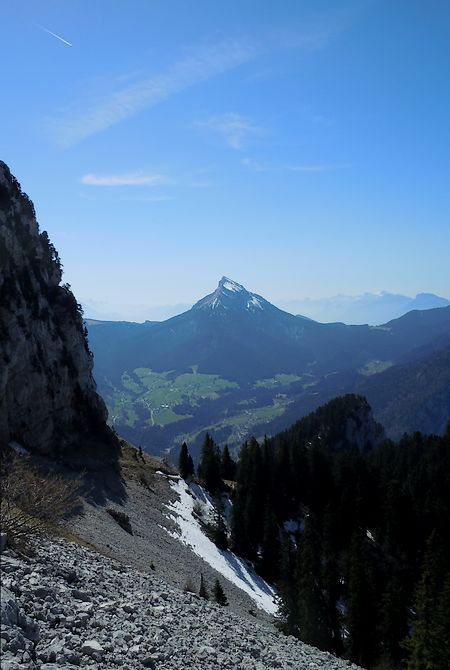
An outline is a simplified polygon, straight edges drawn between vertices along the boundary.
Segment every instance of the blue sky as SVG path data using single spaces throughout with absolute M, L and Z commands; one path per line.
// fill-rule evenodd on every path
M 450 297 L 449 81 L 450 55 L 450 4 L 444 0 L 359 0 L 355 1 L 181 0 L 16 0 L 2 6 L 1 38 L 8 65 L 2 65 L 1 154 L 35 203 L 41 228 L 48 230 L 63 259 L 66 280 L 92 313 L 129 318 L 155 317 L 155 306 L 191 303 L 213 290 L 224 273 L 277 304 L 294 299 L 387 290 L 412 295 L 423 290 Z

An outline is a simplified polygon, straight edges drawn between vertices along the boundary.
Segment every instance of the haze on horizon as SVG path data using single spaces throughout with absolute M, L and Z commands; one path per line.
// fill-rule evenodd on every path
M 274 3 L 268 0 L 243 0 L 232 12 L 230 2 L 201 0 L 195 3 L 135 0 L 125 3 L 91 3 L 81 0 L 55 4 L 52 0 L 18 0 L 2 9 L 2 45 L 11 66 L 2 70 L 3 98 L 1 110 L 2 156 L 35 203 L 38 219 L 64 258 L 65 278 L 83 304 L 123 319 L 167 305 L 175 314 L 213 290 L 224 273 L 284 309 L 292 301 L 387 291 L 409 296 L 425 291 L 450 298 L 450 215 L 448 128 L 450 96 L 445 86 L 450 58 L 449 4 L 380 0 L 357 0 Z

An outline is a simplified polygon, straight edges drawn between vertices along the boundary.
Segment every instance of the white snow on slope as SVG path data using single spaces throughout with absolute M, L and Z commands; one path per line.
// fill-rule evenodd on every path
M 190 488 L 182 479 L 170 482 L 170 486 L 178 495 L 181 499 L 167 505 L 170 512 L 169 518 L 176 522 L 179 528 L 179 533 L 168 532 L 171 536 L 180 540 L 218 572 L 249 595 L 258 607 L 273 615 L 277 612 L 277 606 L 273 600 L 277 592 L 269 585 L 243 560 L 228 550 L 219 550 L 214 543 L 205 536 L 198 521 L 192 514 L 194 503 L 198 501 L 209 508 L 213 508 L 210 499 L 200 486 L 194 485 Z
M 227 279 L 226 280 L 223 284 L 223 288 L 233 292 L 240 292 L 245 290 L 243 286 L 231 280 Z
M 251 307 L 256 307 L 260 309 L 264 309 L 263 308 L 260 301 L 254 296 L 252 296 L 251 300 L 247 302 L 247 309 L 249 309 Z

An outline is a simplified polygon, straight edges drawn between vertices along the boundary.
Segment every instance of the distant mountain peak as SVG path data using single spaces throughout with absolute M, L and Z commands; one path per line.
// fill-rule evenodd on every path
M 240 284 L 225 276 L 223 276 L 219 282 L 217 290 L 224 289 L 228 291 L 235 292 L 235 293 L 240 292 L 247 292 L 244 286 Z
M 258 295 L 249 292 L 244 286 L 226 276 L 222 276 L 215 291 L 199 301 L 193 306 L 192 310 L 209 310 L 215 313 L 234 312 L 254 312 L 264 310 L 271 305 L 265 299 Z

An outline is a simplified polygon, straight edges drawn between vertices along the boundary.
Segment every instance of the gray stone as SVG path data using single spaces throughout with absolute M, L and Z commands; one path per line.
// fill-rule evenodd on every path
M 67 653 L 66 654 L 66 661 L 71 664 L 76 666 L 80 665 L 81 660 L 79 655 L 75 652 L 69 652 Z
M 30 641 L 35 642 L 39 641 L 40 637 L 40 628 L 36 621 L 29 617 L 23 614 L 19 614 L 18 622 L 22 630 L 25 637 Z
M 0 621 L 3 626 L 13 626 L 18 624 L 19 610 L 15 595 L 9 590 L 2 586 L 0 588 Z
M 137 608 L 133 605 L 128 603 L 126 603 L 122 605 L 122 607 L 123 611 L 129 614 L 133 614 L 137 612 Z
M 91 596 L 87 593 L 78 589 L 72 589 L 72 597 L 76 599 L 81 601 L 88 602 L 91 600 Z
M 81 648 L 82 653 L 90 656 L 95 658 L 99 655 L 101 655 L 105 652 L 102 646 L 97 640 L 89 640 L 84 642 Z
M 25 639 L 19 632 L 16 637 L 15 637 L 9 642 L 5 646 L 5 650 L 11 652 L 16 655 L 19 650 L 25 650 Z
M 7 547 L 7 534 L 2 532 L 1 534 L 0 532 L 0 553 L 3 553 L 4 551 Z
M 56 599 L 55 598 L 55 592 L 53 588 L 46 586 L 41 585 L 32 588 L 31 591 L 33 595 L 39 598 L 46 599 L 44 598 L 51 597 L 52 600 Z

